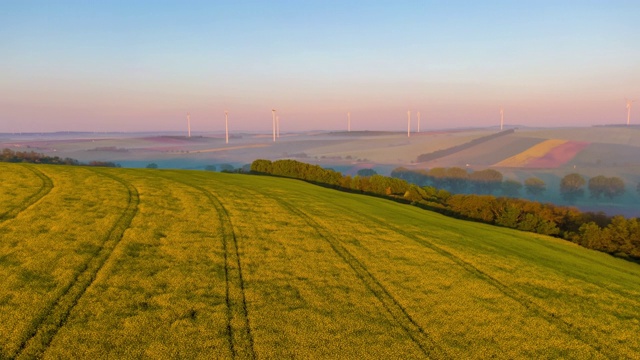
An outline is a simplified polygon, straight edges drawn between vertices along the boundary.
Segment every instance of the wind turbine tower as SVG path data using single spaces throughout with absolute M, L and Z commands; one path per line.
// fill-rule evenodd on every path
M 187 115 L 187 119 L 188 131 L 188 135 L 189 139 L 191 137 L 190 120 L 190 114 L 188 111 Z
M 420 133 L 420 112 L 417 112 L 417 133 Z
M 226 137 L 225 135 L 226 144 L 230 143 L 229 142 L 228 125 L 228 112 L 229 111 L 225 110 L 225 131 Z
M 628 111 L 627 122 L 627 126 L 631 125 L 630 124 L 630 113 L 632 105 L 632 103 L 635 101 L 633 100 L 627 100 L 626 102 L 626 106 Z
M 502 107 L 500 109 L 500 131 L 504 130 L 503 129 L 504 121 L 504 111 Z
M 350 116 L 350 112 L 347 113 L 348 121 L 348 132 L 352 131 L 351 130 Z
M 407 110 L 408 119 L 408 123 L 407 136 L 410 137 L 411 120 L 411 114 L 410 109 L 408 112 Z
M 274 109 L 272 109 L 272 115 L 273 133 L 273 142 L 277 141 L 276 140 L 276 114 L 275 116 L 276 110 Z

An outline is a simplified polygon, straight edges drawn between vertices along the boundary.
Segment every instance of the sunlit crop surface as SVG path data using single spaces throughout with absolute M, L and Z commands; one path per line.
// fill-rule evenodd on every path
M 27 358 L 367 358 L 634 358 L 640 351 L 640 266 L 556 239 L 454 219 L 387 200 L 335 191 L 294 180 L 268 177 L 188 171 L 101 169 L 76 167 L 0 164 L 0 278 L 0 358 Z

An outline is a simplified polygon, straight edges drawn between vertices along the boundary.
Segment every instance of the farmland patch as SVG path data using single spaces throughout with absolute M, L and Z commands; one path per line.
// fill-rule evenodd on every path
M 0 225 L 0 358 L 294 358 L 633 358 L 640 350 L 640 280 L 640 266 L 552 238 L 448 218 L 438 214 L 376 198 L 340 192 L 289 179 L 203 172 L 34 166 L 55 184 L 48 194 Z M 38 191 L 43 181 L 34 173 L 24 172 L 32 185 L 22 199 Z M 20 165 L 7 164 L 7 168 L 25 169 Z
M 557 168 L 565 164 L 571 160 L 581 151 L 587 147 L 590 143 L 584 142 L 570 141 L 558 139 L 550 139 L 537 144 L 518 154 L 497 163 L 493 166 L 500 167 L 539 168 Z

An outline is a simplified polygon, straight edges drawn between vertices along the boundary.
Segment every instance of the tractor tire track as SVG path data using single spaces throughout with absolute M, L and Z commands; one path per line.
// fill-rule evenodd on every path
M 222 242 L 224 254 L 225 279 L 226 285 L 227 325 L 227 330 L 230 350 L 233 358 L 242 359 L 255 359 L 254 341 L 252 336 L 245 292 L 245 287 L 239 250 L 238 242 L 229 213 L 218 197 L 203 187 L 169 177 L 163 177 L 171 181 L 177 182 L 197 190 L 206 196 L 215 209 L 222 228 Z
M 430 358 L 441 359 L 451 358 L 428 334 L 422 327 L 413 320 L 406 310 L 372 274 L 367 269 L 364 265 L 347 250 L 328 232 L 324 231 L 324 227 L 316 222 L 307 214 L 298 209 L 293 205 L 278 198 L 253 189 L 244 188 L 239 188 L 244 192 L 248 192 L 259 196 L 273 200 L 286 209 L 302 218 L 309 226 L 315 230 L 318 234 L 347 265 L 352 268 L 356 275 L 370 292 L 377 298 L 385 309 L 425 355 Z
M 374 216 L 357 212 L 361 219 L 366 219 L 384 227 L 390 229 L 415 242 L 422 246 L 426 247 L 447 258 L 477 278 L 487 283 L 495 288 L 506 296 L 512 299 L 529 311 L 538 316 L 568 335 L 581 342 L 598 353 L 609 358 L 619 358 L 621 355 L 617 353 L 613 353 L 607 344 L 603 344 L 595 337 L 579 329 L 572 324 L 553 313 L 548 311 L 491 275 L 465 260 L 426 239 L 421 236 L 418 239 L 415 234 L 412 234 L 398 227 L 383 221 Z M 354 214 L 353 209 L 349 209 L 350 214 Z M 347 210 L 345 207 L 339 206 L 342 209 Z
M 268 197 L 276 201 L 286 209 L 302 218 L 309 226 L 315 230 L 318 234 L 347 265 L 349 265 L 368 290 L 375 296 L 398 324 L 427 357 L 437 359 L 444 359 L 451 358 L 441 346 L 431 338 L 427 331 L 416 322 L 407 311 L 361 262 L 345 248 L 341 244 L 326 228 L 318 223 L 310 216 L 289 203 L 281 199 L 269 196 L 261 193 L 262 196 Z
M 59 330 L 66 322 L 72 309 L 76 306 L 79 300 L 94 281 L 98 273 L 112 254 L 114 249 L 120 242 L 125 232 L 129 227 L 138 210 L 139 200 L 139 194 L 136 188 L 130 182 L 100 170 L 91 170 L 100 175 L 113 179 L 123 185 L 128 190 L 128 202 L 126 208 L 118 219 L 109 230 L 104 238 L 101 246 L 95 255 L 88 259 L 69 284 L 61 291 L 60 295 L 35 318 L 15 354 L 10 358 L 29 359 L 40 357 L 49 345 Z
M 35 193 L 29 196 L 24 200 L 22 204 L 4 213 L 0 214 L 0 223 L 15 218 L 20 213 L 32 206 L 45 196 L 50 193 L 54 186 L 53 181 L 49 177 L 39 170 L 33 166 L 27 165 L 21 165 L 23 166 L 35 174 L 42 181 L 42 185 L 39 190 Z

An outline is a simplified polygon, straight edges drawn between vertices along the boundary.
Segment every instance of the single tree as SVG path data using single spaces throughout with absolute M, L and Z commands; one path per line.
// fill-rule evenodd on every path
M 604 194 L 607 197 L 611 199 L 615 197 L 617 197 L 621 195 L 625 192 L 625 184 L 623 180 L 621 178 L 617 177 L 612 177 L 608 179 L 607 187 Z
M 588 188 L 593 198 L 599 198 L 603 195 L 610 199 L 622 195 L 625 191 L 625 185 L 623 180 L 617 177 L 613 177 L 609 178 L 601 175 L 589 179 Z
M 562 178 L 560 185 L 560 192 L 565 200 L 572 202 L 578 198 L 584 196 L 584 187 L 586 183 L 585 179 L 579 174 L 575 173 L 571 173 Z
M 502 193 L 504 196 L 511 197 L 517 197 L 520 195 L 520 191 L 522 187 L 522 184 L 518 181 L 510 179 L 506 179 L 502 184 Z
M 484 169 L 486 170 L 475 171 L 469 175 L 469 179 L 476 193 L 481 194 L 489 194 L 493 193 L 501 187 L 503 178 L 503 175 L 499 172 L 493 169 Z
M 608 178 L 602 175 L 599 175 L 589 179 L 587 186 L 592 198 L 600 198 L 603 193 L 604 193 L 607 186 L 607 182 Z
M 151 169 L 157 169 L 158 167 L 159 166 L 155 163 L 149 163 L 146 167 L 146 168 Z
M 545 191 L 546 191 L 546 185 L 544 181 L 536 177 L 530 177 L 525 180 L 524 184 L 527 194 L 531 195 L 532 197 L 536 197 L 540 195 Z
M 457 167 L 447 168 L 445 175 L 445 182 L 449 190 L 454 193 L 460 193 L 465 191 L 468 183 L 469 176 L 468 172 L 464 169 Z

